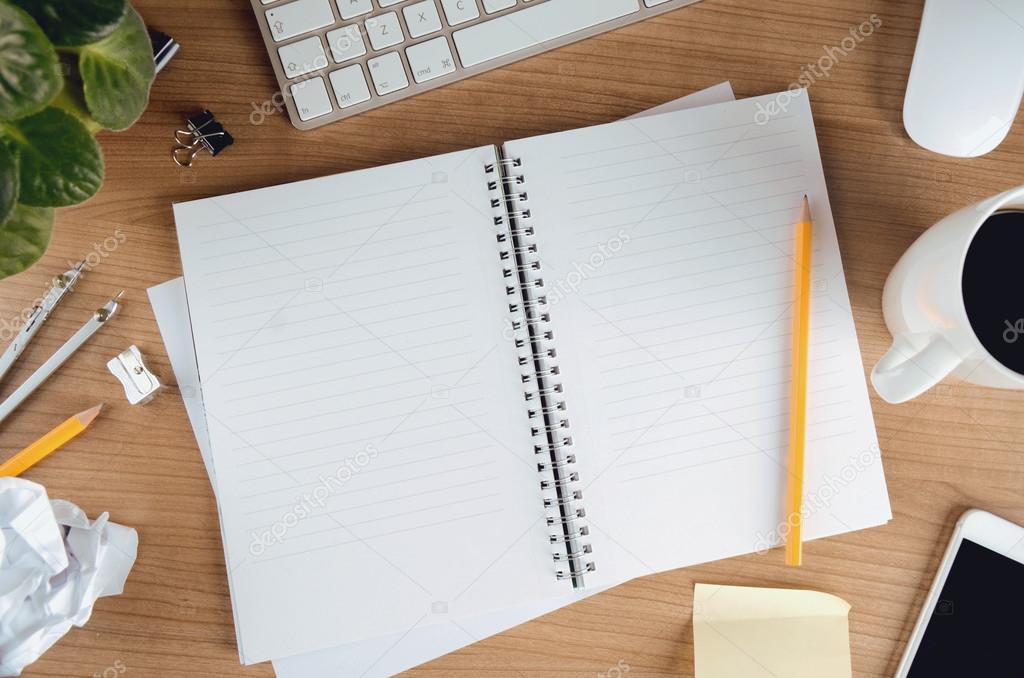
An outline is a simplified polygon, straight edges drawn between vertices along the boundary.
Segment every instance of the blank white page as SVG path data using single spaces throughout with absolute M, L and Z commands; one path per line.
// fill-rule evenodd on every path
M 579 599 L 579 594 L 574 592 L 560 597 L 532 600 L 519 606 L 470 618 L 423 626 L 406 632 L 359 641 L 320 651 L 274 660 L 273 667 L 278 678 L 296 678 L 335 677 L 346 670 L 359 674 L 363 678 L 378 678 L 395 674 L 547 613 Z M 148 289 L 151 303 L 190 422 L 194 430 L 200 453 L 212 482 L 213 477 L 208 435 L 199 386 L 199 378 L 183 279 L 179 277 Z M 640 114 L 647 115 L 735 100 L 730 84 L 724 82 Z M 583 593 L 592 595 L 599 590 L 589 587 Z
M 810 195 L 815 222 L 810 397 L 805 506 L 805 538 L 810 539 L 884 523 L 890 512 L 864 376 L 808 100 L 798 91 L 507 143 L 506 153 L 521 160 L 547 291 L 597 570 L 588 580 L 598 584 L 776 546 L 784 533 L 793 267 L 793 230 L 803 195 Z
M 588 588 L 583 592 L 568 590 L 553 598 L 535 598 L 510 608 L 451 621 L 446 615 L 438 617 L 439 623 L 424 623 L 399 633 L 366 639 L 314 652 L 274 659 L 273 666 L 276 678 L 332 678 L 349 673 L 365 678 L 385 678 L 464 647 L 597 593 L 600 589 Z M 148 289 L 151 305 L 165 345 L 203 461 L 210 467 L 209 440 L 201 402 L 196 387 L 199 381 L 183 280 L 179 277 Z
M 502 337 L 509 313 L 484 165 L 495 161 L 495 150 L 488 147 L 392 166 L 176 205 L 175 211 L 210 440 L 240 652 L 245 663 L 297 654 L 507 607 L 529 596 L 565 595 L 566 584 L 555 581 L 515 347 Z

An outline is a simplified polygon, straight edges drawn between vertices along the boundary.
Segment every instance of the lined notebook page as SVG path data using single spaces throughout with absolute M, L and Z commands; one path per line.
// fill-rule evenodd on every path
M 224 529 L 226 556 L 242 656 L 246 663 L 282 657 L 506 607 L 530 596 L 566 593 L 554 578 L 514 345 L 502 337 L 508 311 L 484 166 L 496 158 L 490 147 L 387 167 L 178 205 L 175 211 Z
M 882 523 L 891 517 L 865 381 L 807 96 L 784 94 L 785 110 L 771 108 L 775 95 L 508 143 L 506 152 L 521 159 L 548 292 L 575 445 L 600 582 L 746 553 L 777 544 L 787 531 L 783 508 L 786 474 L 793 267 L 793 227 L 803 195 L 809 194 L 816 223 L 813 280 L 810 401 L 805 504 L 805 538 L 814 538 Z

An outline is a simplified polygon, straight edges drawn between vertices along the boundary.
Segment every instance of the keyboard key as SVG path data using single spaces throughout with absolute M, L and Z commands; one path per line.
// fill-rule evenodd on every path
M 477 0 L 441 0 L 442 6 L 449 25 L 454 26 L 475 19 L 479 17 L 479 10 L 477 4 Z
M 546 3 L 529 7 L 452 33 L 464 68 L 469 67 L 528 48 L 540 45 L 544 42 L 639 11 L 639 0 L 552 0 Z
M 373 48 L 379 50 L 396 45 L 404 41 L 404 36 L 396 11 L 369 18 L 365 23 L 366 30 Z
M 691 4 L 701 0 L 251 0 L 257 19 L 262 13 L 271 31 L 263 30 L 281 89 L 291 98 L 292 86 L 313 77 L 314 81 L 295 92 L 302 116 L 291 103 L 288 107 L 293 122 L 301 128 L 314 127 L 392 102 L 461 77 L 490 70 L 499 63 L 551 48 L 554 43 L 564 43 L 661 13 L 668 8 Z
M 336 63 L 340 63 L 366 54 L 366 49 L 359 26 L 354 24 L 327 32 L 326 36 L 329 48 Z
M 300 118 L 304 122 L 330 113 L 333 109 L 324 81 L 322 77 L 317 77 L 291 85 L 290 91 Z
M 326 55 L 319 37 L 313 35 L 312 37 L 278 48 L 279 56 L 287 78 L 294 78 L 313 71 L 327 67 Z
M 408 6 L 403 10 L 410 37 L 416 38 L 442 30 L 442 24 L 434 0 L 424 0 Z
M 336 21 L 328 0 L 297 0 L 292 2 L 266 11 L 266 18 L 273 38 L 277 42 L 333 24 Z
M 451 50 L 447 39 L 442 36 L 407 48 L 406 53 L 413 76 L 417 84 L 455 72 L 456 68 Z
M 367 61 L 376 91 L 381 96 L 406 88 L 409 84 L 400 55 L 395 51 Z
M 356 64 L 330 73 L 329 77 L 335 94 L 336 99 L 340 108 L 346 108 L 367 101 L 371 98 L 366 79 L 360 65 Z
M 373 9 L 372 0 L 336 0 L 339 12 L 343 20 L 347 20 L 357 16 L 370 13 Z
M 516 0 L 483 0 L 485 12 L 490 14 L 516 6 Z

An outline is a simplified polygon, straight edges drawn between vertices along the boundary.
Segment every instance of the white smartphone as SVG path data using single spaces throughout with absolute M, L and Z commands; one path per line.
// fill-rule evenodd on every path
M 1024 675 L 1024 655 L 1021 651 L 1021 641 L 1024 637 L 1024 528 L 984 511 L 973 509 L 964 513 L 959 520 L 896 672 L 895 678 L 933 678 L 937 676 L 983 676 L 987 678 L 1019 678 Z

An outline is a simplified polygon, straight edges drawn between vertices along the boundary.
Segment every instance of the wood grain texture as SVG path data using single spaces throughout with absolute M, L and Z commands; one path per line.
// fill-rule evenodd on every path
M 173 389 L 144 408 L 130 407 L 104 363 L 132 342 L 139 345 L 155 372 L 169 378 L 171 372 L 144 289 L 181 273 L 170 203 L 410 159 L 513 138 L 607 122 L 729 78 L 740 97 L 781 90 L 873 13 L 883 25 L 811 86 L 811 99 L 865 364 L 873 365 L 890 343 L 879 308 L 884 277 L 906 247 L 929 225 L 950 211 L 1024 181 L 1024 126 L 1021 119 L 1001 148 L 981 159 L 953 161 L 914 146 L 903 130 L 900 113 L 923 1 L 845 0 L 712 0 L 310 133 L 295 132 L 283 114 L 255 115 L 276 87 L 248 0 L 134 0 L 146 22 L 178 38 L 183 50 L 156 82 L 147 114 L 128 133 L 101 135 L 108 177 L 100 194 L 85 205 L 59 211 L 55 239 L 41 264 L 0 284 L 0 332 L 5 339 L 51 275 L 89 254 L 96 264 L 34 342 L 0 389 L 5 396 L 111 294 L 127 289 L 122 317 L 96 337 L 0 429 L 0 450 L 15 451 L 71 414 L 102 401 L 109 406 L 89 431 L 26 475 L 58 497 L 78 502 L 92 517 L 102 511 L 140 531 L 140 555 L 122 596 L 101 600 L 86 628 L 74 630 L 23 675 L 37 677 L 115 675 L 104 670 L 121 665 L 129 678 L 188 675 L 197 678 L 273 675 L 270 666 L 239 666 L 214 501 L 181 401 Z M 625 662 L 630 678 L 692 675 L 691 601 L 694 582 L 813 588 L 837 594 L 853 604 L 850 630 L 856 676 L 890 676 L 958 513 L 974 505 L 1024 523 L 1024 394 L 944 384 L 908 405 L 892 406 L 872 397 L 895 517 L 888 526 L 807 544 L 804 568 L 785 568 L 780 550 L 645 577 L 468 647 L 411 672 L 423 678 L 552 676 L 590 678 Z M 201 157 L 190 171 L 170 162 L 171 134 L 185 117 L 204 107 L 213 110 L 237 140 L 218 158 Z

